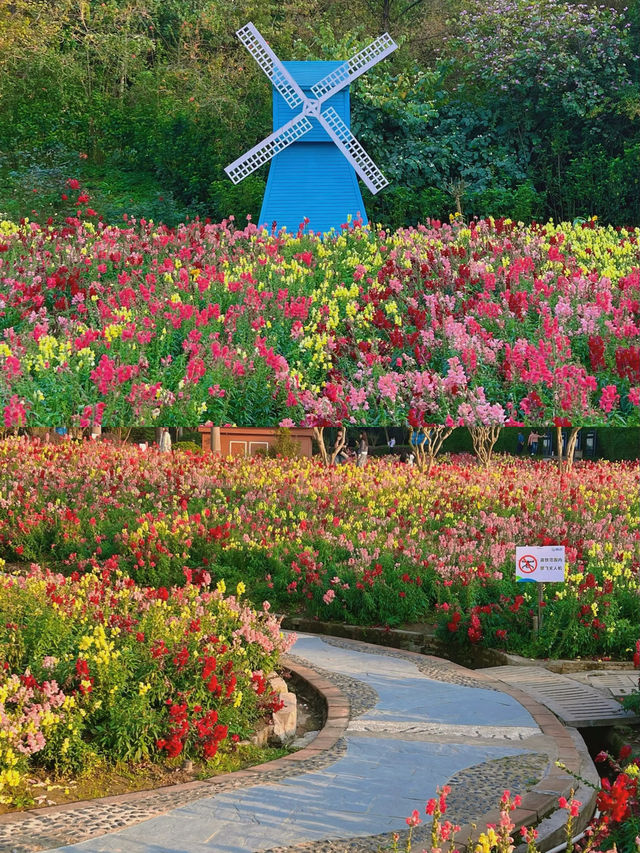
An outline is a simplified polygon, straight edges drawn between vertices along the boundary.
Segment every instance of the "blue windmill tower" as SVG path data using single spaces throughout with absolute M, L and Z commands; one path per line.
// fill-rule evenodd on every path
M 224 169 L 234 184 L 238 183 L 265 163 L 272 160 L 260 215 L 259 223 L 270 228 L 274 222 L 280 228 L 295 232 L 305 217 L 309 220 L 308 227 L 316 232 L 327 232 L 359 214 L 366 223 L 365 210 L 356 175 L 360 177 L 374 195 L 389 183 L 350 131 L 349 84 L 398 47 L 387 33 L 383 34 L 346 62 L 281 62 L 251 22 L 237 32 L 239 38 L 271 81 L 273 88 L 273 120 L 274 132 Z

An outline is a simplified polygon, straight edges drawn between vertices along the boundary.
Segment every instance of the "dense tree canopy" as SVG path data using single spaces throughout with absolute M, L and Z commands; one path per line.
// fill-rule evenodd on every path
M 0 4 L 0 213 L 9 216 L 56 213 L 65 180 L 74 174 L 84 179 L 105 218 L 120 218 L 124 211 L 170 222 L 198 214 L 216 219 L 257 213 L 266 175 L 265 168 L 234 188 L 223 167 L 271 131 L 271 92 L 267 81 L 235 37 L 235 30 L 251 19 L 283 59 L 344 59 L 387 28 L 401 48 L 352 87 L 353 125 L 358 136 L 392 183 L 377 198 L 365 198 L 371 217 L 393 227 L 460 210 L 466 215 L 506 215 L 519 219 L 598 217 L 615 225 L 640 222 L 639 63 L 636 54 L 640 29 L 640 4 L 575 5 L 559 0 L 453 0 L 304 0 L 13 0 Z

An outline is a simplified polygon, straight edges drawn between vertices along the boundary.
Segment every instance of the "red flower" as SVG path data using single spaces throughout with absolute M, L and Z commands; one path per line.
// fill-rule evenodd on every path
M 448 629 L 451 633 L 458 631 L 459 623 L 461 619 L 461 614 L 457 611 L 452 614 L 451 620 L 447 624 Z
M 217 695 L 221 695 L 222 688 L 218 681 L 217 677 L 214 673 L 207 684 L 207 688 L 209 692 L 214 693 Z
M 632 751 L 632 747 L 630 745 L 626 744 L 621 747 L 619 755 L 619 761 L 623 761 L 628 758 Z

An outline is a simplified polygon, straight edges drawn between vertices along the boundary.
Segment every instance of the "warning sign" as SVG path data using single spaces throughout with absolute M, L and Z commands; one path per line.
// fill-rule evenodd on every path
M 534 555 L 530 554 L 524 554 L 519 558 L 518 563 L 518 567 L 522 573 L 529 574 L 533 573 L 537 569 L 538 563 L 537 559 Z
M 516 579 L 540 583 L 561 582 L 565 581 L 565 546 L 517 546 L 516 551 Z

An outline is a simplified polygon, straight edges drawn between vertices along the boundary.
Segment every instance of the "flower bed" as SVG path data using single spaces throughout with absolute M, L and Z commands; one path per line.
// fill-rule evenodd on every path
M 221 458 L 208 454 L 140 452 L 134 445 L 85 444 L 42 445 L 38 440 L 8 439 L 0 443 L 0 552 L 8 561 L 43 561 L 66 573 L 118 569 L 143 584 L 162 588 L 205 579 L 204 570 L 215 582 L 245 583 L 254 602 L 268 599 L 275 610 L 371 625 L 395 625 L 435 619 L 448 642 L 483 643 L 526 654 L 558 657 L 607 656 L 631 660 L 640 622 L 640 504 L 637 463 L 582 462 L 563 474 L 547 462 L 510 457 L 499 458 L 487 470 L 465 455 L 437 461 L 429 475 L 389 459 L 371 459 L 363 469 L 348 465 L 325 469 L 316 459 Z M 514 580 L 515 546 L 561 544 L 566 547 L 567 579 L 565 584 L 547 584 L 544 623 L 537 637 L 531 632 L 536 590 Z
M 106 425 L 231 422 L 243 425 L 353 423 L 447 422 L 465 425 L 504 423 L 550 424 L 556 418 L 576 424 L 640 423 L 640 264 L 639 229 L 601 228 L 594 220 L 581 224 L 517 225 L 509 220 L 435 223 L 395 232 L 354 228 L 324 242 L 314 236 L 272 235 L 251 225 L 236 231 L 232 222 L 190 224 L 174 229 L 144 221 L 106 227 L 82 207 L 87 194 L 79 195 L 80 213 L 61 225 L 0 223 L 0 404 L 6 425 L 101 422 Z
M 279 622 L 264 609 L 258 613 L 241 600 L 242 587 L 225 598 L 221 586 L 211 591 L 190 583 L 180 588 L 147 588 L 109 567 L 107 560 L 99 571 L 63 577 L 33 565 L 26 575 L 0 574 L 0 803 L 22 805 L 33 803 L 46 773 L 67 780 L 127 764 L 134 768 L 146 762 L 166 763 L 179 758 L 195 758 L 214 772 L 218 755 L 235 749 L 237 742 L 253 733 L 256 722 L 274 708 L 277 701 L 266 680 L 289 641 L 281 637 Z
M 640 771 L 640 756 L 631 757 L 631 747 L 624 746 L 617 760 L 604 751 L 595 760 L 610 762 L 613 780 L 604 777 L 597 798 L 597 812 L 588 822 L 585 829 L 576 837 L 575 830 L 580 818 L 582 804 L 571 791 L 568 800 L 564 795 L 558 798 L 558 810 L 566 811 L 565 826 L 565 849 L 570 853 L 575 850 L 587 853 L 602 851 L 625 853 L 638 853 L 640 849 L 640 804 L 638 786 Z M 522 805 L 522 797 L 504 790 L 498 806 L 500 817 L 498 824 L 486 824 L 486 831 L 475 832 L 475 824 L 468 838 L 458 839 L 468 853 L 511 853 L 520 840 L 527 845 L 527 853 L 539 853 L 538 842 L 539 834 L 535 826 L 522 825 L 522 816 L 515 811 Z M 428 845 L 421 853 L 438 853 L 443 849 L 457 850 L 456 837 L 462 828 L 445 817 L 448 809 L 447 798 L 452 790 L 446 784 L 426 803 L 425 814 L 431 819 L 428 835 L 419 829 L 423 821 L 417 808 L 406 819 L 407 829 L 400 847 L 400 833 L 393 833 L 391 849 L 396 853 L 400 850 L 410 853 L 416 840 L 413 835 L 417 832 Z M 593 786 L 576 776 L 576 782 Z

